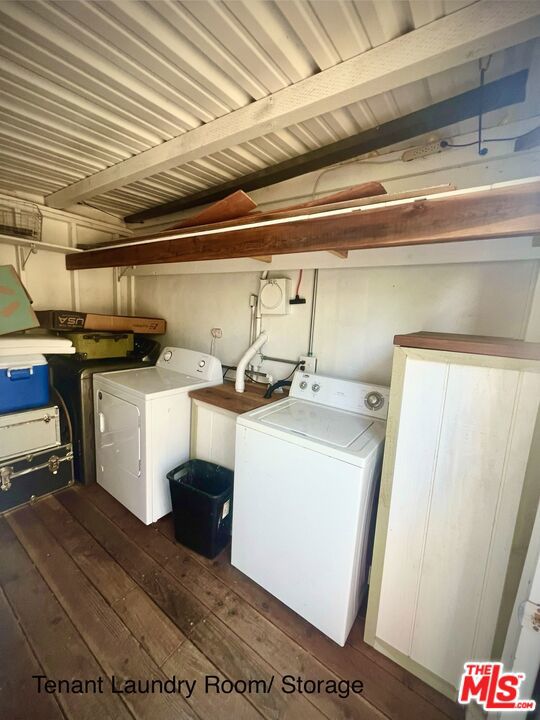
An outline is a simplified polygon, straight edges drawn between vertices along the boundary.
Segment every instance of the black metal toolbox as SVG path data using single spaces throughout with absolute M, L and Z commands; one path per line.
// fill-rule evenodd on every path
M 65 444 L 27 455 L 21 455 L 3 460 L 0 464 L 0 513 L 10 510 L 20 505 L 56 491 L 73 484 L 73 454 L 71 444 Z

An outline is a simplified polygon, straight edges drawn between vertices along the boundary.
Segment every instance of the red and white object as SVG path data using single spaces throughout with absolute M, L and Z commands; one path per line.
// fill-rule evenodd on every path
M 383 449 L 388 400 L 388 388 L 304 373 L 296 372 L 288 398 L 240 416 L 237 422 L 232 545 L 232 564 L 258 583 L 340 645 L 344 645 L 367 587 L 367 540 Z
M 93 375 L 96 448 L 96 480 L 104 488 L 145 524 L 151 524 L 172 510 L 166 473 L 189 459 L 191 413 L 190 390 L 223 383 L 221 362 L 213 356 L 181 348 L 167 347 L 162 350 L 155 367 L 135 369 Z

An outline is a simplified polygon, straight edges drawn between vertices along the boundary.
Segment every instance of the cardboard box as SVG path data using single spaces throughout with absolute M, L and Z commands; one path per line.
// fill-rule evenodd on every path
M 0 335 L 2 335 L 37 327 L 39 326 L 39 322 L 31 306 L 31 299 L 22 283 L 13 266 L 9 265 L 0 266 Z
M 162 334 L 166 332 L 166 320 L 158 318 L 153 318 L 109 315 L 79 312 L 68 310 L 44 310 L 36 313 L 42 327 L 52 330 L 61 331 L 88 330 L 116 332 L 131 332 L 145 334 Z

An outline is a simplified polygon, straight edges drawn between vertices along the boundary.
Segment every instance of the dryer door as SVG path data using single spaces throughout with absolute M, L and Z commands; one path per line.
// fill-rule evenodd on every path
M 103 390 L 97 390 L 95 399 L 96 449 L 96 481 L 133 513 L 142 519 L 146 513 L 146 495 L 145 484 L 141 476 L 141 414 L 138 406 Z
M 119 470 L 124 470 L 135 476 L 139 476 L 141 471 L 140 464 L 140 411 L 137 406 L 125 400 L 103 391 L 99 391 L 98 395 L 96 443 L 100 450 L 101 463 Z

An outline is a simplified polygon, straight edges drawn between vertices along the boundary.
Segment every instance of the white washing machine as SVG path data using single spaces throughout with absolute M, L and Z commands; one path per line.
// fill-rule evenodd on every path
M 188 393 L 193 389 L 222 383 L 222 369 L 220 361 L 212 356 L 181 348 L 167 347 L 162 350 L 155 367 L 135 369 L 97 374 L 93 376 L 96 449 L 96 481 L 143 522 L 148 525 L 171 511 L 170 495 L 166 473 L 189 458 L 190 444 L 191 403 Z
M 340 645 L 344 645 L 367 587 L 367 553 L 369 528 L 382 459 L 388 403 L 388 388 L 297 372 L 288 398 L 244 414 L 237 419 L 231 563 Z

